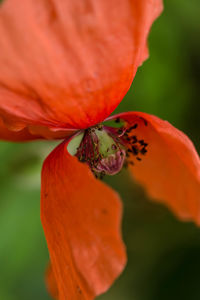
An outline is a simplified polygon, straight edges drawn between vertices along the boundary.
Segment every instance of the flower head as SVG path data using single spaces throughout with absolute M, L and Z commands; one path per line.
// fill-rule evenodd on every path
M 120 227 L 122 206 L 118 194 L 98 179 L 106 174 L 112 175 L 120 171 L 123 166 L 127 166 L 135 179 L 143 184 L 151 197 L 166 204 L 182 219 L 191 219 L 199 224 L 200 178 L 200 165 L 199 158 L 191 141 L 181 132 L 168 123 L 148 114 L 136 112 L 123 113 L 107 119 L 123 98 L 129 88 L 137 69 L 147 57 L 146 41 L 151 24 L 161 11 L 162 5 L 161 0 L 86 0 L 82 1 L 54 0 L 5 0 L 0 8 L 0 70 L 0 138 L 5 140 L 22 141 L 40 138 L 65 140 L 53 150 L 44 162 L 42 173 L 41 204 L 41 218 L 49 250 L 51 263 L 47 279 L 50 290 L 54 297 L 60 300 L 73 299 L 91 299 L 107 290 L 124 268 L 126 261 L 125 247 L 122 241 Z M 105 120 L 115 120 L 115 125 L 104 124 Z

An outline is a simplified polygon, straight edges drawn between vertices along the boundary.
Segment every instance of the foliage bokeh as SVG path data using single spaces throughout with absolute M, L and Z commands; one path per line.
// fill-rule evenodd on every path
M 120 193 L 124 204 L 123 234 L 127 249 L 129 261 L 127 267 L 124 272 L 107 294 L 100 296 L 100 300 L 156 300 L 174 299 L 191 300 L 200 298 L 199 286 L 200 282 L 200 229 L 191 223 L 183 223 L 179 221 L 163 206 L 152 202 L 147 198 L 143 189 L 131 181 L 126 170 L 114 177 L 106 177 L 105 180 Z M 199 18 L 200 4 L 199 0 L 184 1 L 180 0 L 167 0 L 165 4 L 165 9 L 163 15 L 154 23 L 149 39 L 150 57 L 138 71 L 130 90 L 125 98 L 116 110 L 118 112 L 132 110 L 144 111 L 158 116 L 169 121 L 190 136 L 198 150 L 200 150 L 199 133 L 200 129 L 199 114 L 200 107 L 199 103 L 200 45 L 199 37 L 200 33 Z M 48 254 L 40 220 L 40 172 L 43 160 L 55 145 L 55 142 L 36 142 L 19 144 L 0 142 L 0 254 L 0 300 L 21 300 L 50 299 L 45 290 L 43 275 L 48 259 Z

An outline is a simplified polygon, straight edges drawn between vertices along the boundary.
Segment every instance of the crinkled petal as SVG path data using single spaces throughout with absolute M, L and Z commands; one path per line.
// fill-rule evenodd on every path
M 67 137 L 72 136 L 75 131 L 73 130 L 64 130 L 61 128 L 57 128 L 55 131 L 55 128 L 49 128 L 45 126 L 38 126 L 34 125 L 34 126 L 23 127 L 19 126 L 14 128 L 8 124 L 4 124 L 6 123 L 1 119 L 0 120 L 0 140 L 19 142 L 28 141 L 39 139 L 47 139 L 51 140 L 60 139 L 64 139 Z
M 134 166 L 130 167 L 132 173 L 135 179 L 145 187 L 148 193 L 152 198 L 165 204 L 177 215 L 181 218 L 187 220 L 192 220 L 200 225 L 200 160 L 198 155 L 192 142 L 185 134 L 174 127 L 166 121 L 164 121 L 154 116 L 143 113 L 134 112 L 122 114 L 119 116 L 130 124 L 138 123 L 138 127 L 130 133 L 136 135 L 139 140 L 144 139 L 148 144 L 147 148 L 148 152 L 142 157 L 142 161 L 138 161 L 134 159 Z
M 107 290 L 113 282 L 119 275 L 125 266 L 126 260 L 124 245 L 121 238 L 121 232 L 120 228 L 122 207 L 118 195 L 106 185 L 95 178 L 89 169 L 87 165 L 79 162 L 77 158 L 70 155 L 67 150 L 67 143 L 63 142 L 47 158 L 44 163 L 42 173 L 41 210 L 41 218 L 47 242 L 54 274 L 57 282 L 59 294 L 59 300 L 74 299 L 91 299 Z
M 32 135 L 27 128 L 22 129 L 19 131 L 12 131 L 7 128 L 2 120 L 0 118 L 0 140 L 11 141 L 16 142 L 27 141 L 34 140 L 38 138 L 40 137 L 36 135 Z
M 74 128 L 85 128 L 104 120 L 117 106 L 127 91 L 132 81 L 138 67 L 147 56 L 146 41 L 151 24 L 161 11 L 162 7 L 161 0 L 72 0 L 19 0 L 6 0 L 0 7 L 0 100 L 0 116 L 8 119 L 13 127 L 20 122 L 22 127 L 26 125 L 39 125 L 51 127 Z

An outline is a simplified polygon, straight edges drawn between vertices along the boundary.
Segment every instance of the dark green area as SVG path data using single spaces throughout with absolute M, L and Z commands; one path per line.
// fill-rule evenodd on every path
M 126 243 L 129 260 L 127 267 L 124 272 L 107 294 L 98 298 L 104 300 L 178 300 L 200 300 L 200 230 L 190 223 L 181 223 L 164 207 L 148 200 L 142 188 L 133 184 L 125 170 L 121 174 L 106 179 L 120 194 L 124 202 L 123 235 Z M 131 88 L 128 94 L 119 106 L 117 111 L 136 110 L 144 111 L 166 119 L 189 135 L 200 151 L 199 133 L 200 129 L 199 115 L 200 107 L 199 103 L 200 59 L 200 31 L 199 20 L 200 4 L 199 0 L 167 0 L 165 4 L 165 11 L 153 26 L 149 40 L 150 52 L 150 57 L 138 71 Z M 42 162 L 54 145 L 46 142 L 37 142 L 26 144 L 15 144 L 0 142 L 0 271 L 0 300 L 33 300 L 37 299 L 48 300 L 49 298 L 45 290 L 43 278 L 45 266 L 48 260 L 48 254 L 40 220 L 40 173 Z

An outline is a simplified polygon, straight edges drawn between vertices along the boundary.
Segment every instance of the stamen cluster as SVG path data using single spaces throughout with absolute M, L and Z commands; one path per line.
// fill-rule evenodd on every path
M 105 174 L 113 175 L 119 172 L 124 167 L 128 166 L 129 164 L 134 165 L 134 157 L 137 161 L 141 161 L 143 156 L 147 153 L 147 148 L 148 144 L 142 139 L 138 139 L 136 134 L 132 132 L 138 128 L 138 122 L 130 126 L 126 124 L 122 123 L 121 127 L 111 127 L 100 124 L 96 126 L 89 128 L 85 130 L 82 138 L 76 150 L 75 154 L 81 163 L 82 162 L 87 163 L 92 171 L 96 177 L 102 178 Z M 120 119 L 116 117 L 115 122 L 117 123 L 121 123 Z

